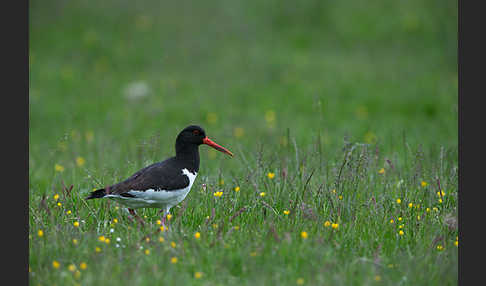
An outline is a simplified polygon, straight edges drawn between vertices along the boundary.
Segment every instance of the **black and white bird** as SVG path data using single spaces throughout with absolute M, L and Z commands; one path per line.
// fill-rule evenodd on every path
M 211 146 L 215 149 L 231 156 L 234 156 L 229 150 L 215 143 L 206 136 L 204 129 L 199 126 L 192 125 L 185 128 L 178 134 L 175 145 L 176 151 L 176 155 L 163 161 L 148 166 L 138 171 L 125 180 L 107 187 L 93 191 L 86 199 L 107 198 L 114 200 L 127 207 L 131 215 L 138 219 L 143 225 L 143 220 L 136 215 L 134 209 L 143 208 L 160 208 L 164 213 L 163 220 L 164 224 L 167 215 L 172 207 L 182 202 L 190 191 L 199 170 L 200 159 L 199 152 L 199 145 L 204 144 Z

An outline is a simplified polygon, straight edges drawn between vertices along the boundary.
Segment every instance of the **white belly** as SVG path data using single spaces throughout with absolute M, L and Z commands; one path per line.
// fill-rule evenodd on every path
M 124 196 L 110 194 L 105 196 L 106 197 L 114 200 L 121 204 L 133 209 L 142 208 L 158 208 L 165 209 L 167 213 L 170 208 L 182 202 L 190 191 L 193 184 L 197 175 L 197 173 L 194 174 L 183 168 L 182 173 L 188 177 L 189 181 L 189 185 L 185 188 L 178 190 L 173 190 L 169 191 L 161 190 L 155 191 L 154 189 L 150 189 L 143 191 L 132 190 L 127 193 L 135 197 L 122 197 Z

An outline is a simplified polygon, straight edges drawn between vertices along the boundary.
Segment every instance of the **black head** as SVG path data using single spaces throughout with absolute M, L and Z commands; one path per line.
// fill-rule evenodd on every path
M 186 144 L 191 144 L 200 145 L 204 143 L 203 140 L 206 136 L 204 129 L 199 126 L 195 125 L 190 125 L 182 130 L 179 134 L 177 138 L 177 140 Z
M 193 149 L 197 149 L 198 145 L 204 144 L 208 145 L 219 151 L 227 154 L 233 157 L 233 155 L 230 151 L 214 142 L 207 137 L 203 128 L 199 126 L 195 125 L 190 125 L 182 130 L 177 137 L 176 144 L 176 153 L 183 152 L 183 150 Z

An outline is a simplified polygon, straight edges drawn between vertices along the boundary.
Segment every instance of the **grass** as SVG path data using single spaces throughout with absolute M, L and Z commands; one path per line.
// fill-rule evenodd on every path
M 457 285 L 458 254 L 456 245 L 457 227 L 458 166 L 456 32 L 457 2 L 353 2 L 304 1 L 298 6 L 286 1 L 207 1 L 203 3 L 144 1 L 130 4 L 118 1 L 30 2 L 29 251 L 29 284 L 34 285 L 143 285 L 147 284 L 226 285 Z M 191 192 L 181 205 L 173 208 L 168 231 L 159 232 L 157 209 L 140 210 L 148 225 L 140 229 L 115 202 L 82 200 L 91 189 L 122 180 L 146 165 L 173 155 L 175 135 L 189 123 L 202 124 L 210 138 L 234 152 L 232 159 L 202 145 L 201 149 L 201 169 Z M 130 91 L 136 83 L 147 92 Z M 337 228 L 325 225 L 325 221 L 338 224 Z M 441 188 L 445 194 L 442 198 L 436 194 Z

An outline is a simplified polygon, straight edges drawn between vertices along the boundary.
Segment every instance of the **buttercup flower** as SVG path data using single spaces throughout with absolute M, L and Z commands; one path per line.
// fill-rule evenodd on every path
M 85 159 L 82 157 L 78 156 L 76 159 L 76 163 L 78 167 L 82 167 L 85 163 Z
M 54 168 L 56 172 L 64 172 L 65 168 L 61 165 L 59 164 L 55 164 Z
M 269 179 L 273 179 L 275 177 L 275 173 L 271 172 L 270 171 L 267 175 L 267 176 Z
M 52 266 L 56 269 L 58 269 L 60 267 L 60 263 L 57 261 L 55 259 L 52 263 Z
M 308 237 L 308 236 L 307 232 L 303 231 L 302 233 L 301 231 L 301 236 L 303 239 L 307 239 Z

